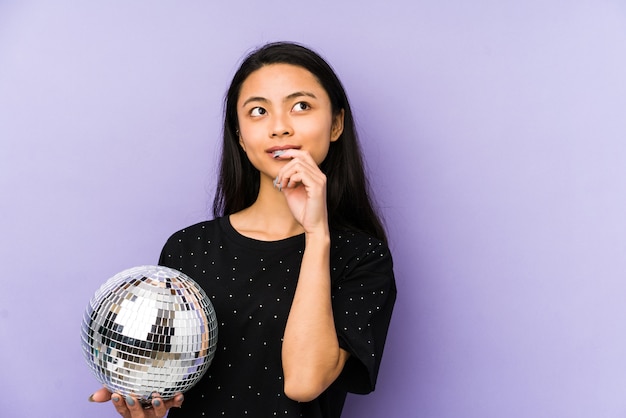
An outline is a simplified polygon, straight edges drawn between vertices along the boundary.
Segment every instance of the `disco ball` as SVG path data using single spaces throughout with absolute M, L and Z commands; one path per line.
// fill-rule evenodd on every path
M 217 338 L 217 323 L 213 306 L 200 286 L 186 275 L 176 270 L 160 266 L 141 266 L 122 271 L 105 282 L 95 294 L 86 308 L 81 327 L 82 350 L 88 365 L 96 377 L 109 391 L 134 396 L 144 404 L 149 404 L 153 393 L 157 393 L 164 399 L 172 398 L 176 393 L 186 391 L 199 381 L 208 368 L 215 354 Z

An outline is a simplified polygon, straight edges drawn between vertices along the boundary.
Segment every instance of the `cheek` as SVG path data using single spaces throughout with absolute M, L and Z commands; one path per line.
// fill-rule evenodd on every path
M 253 152 L 255 148 L 257 143 L 259 143 L 259 133 L 257 129 L 244 122 L 239 124 L 238 139 L 239 144 L 242 148 L 242 149 L 248 153 Z
M 312 153 L 312 157 L 318 166 L 323 162 L 328 154 L 329 148 L 330 143 L 327 143 L 324 148 L 321 148 L 317 149 L 315 153 Z
M 307 124 L 306 128 L 307 136 L 310 142 L 309 146 L 311 155 L 317 164 L 319 165 L 327 156 L 331 141 L 331 132 L 332 128 L 330 119 L 318 120 L 311 123 Z

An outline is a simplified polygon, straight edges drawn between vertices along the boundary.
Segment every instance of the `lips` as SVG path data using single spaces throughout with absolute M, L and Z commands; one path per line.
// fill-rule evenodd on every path
M 283 146 L 278 146 L 272 147 L 266 150 L 266 152 L 272 154 L 276 152 L 277 151 L 286 151 L 290 149 L 297 149 L 297 150 L 301 148 L 301 146 L 293 145 L 285 145 Z
M 300 146 L 290 145 L 286 145 L 284 146 L 276 146 L 268 149 L 265 151 L 273 157 L 275 159 L 279 157 L 289 150 L 294 149 L 299 149 L 302 147 Z

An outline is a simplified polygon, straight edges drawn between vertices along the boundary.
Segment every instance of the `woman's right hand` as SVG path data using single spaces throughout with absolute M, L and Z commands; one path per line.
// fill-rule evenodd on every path
M 171 399 L 164 401 L 159 396 L 153 397 L 152 404 L 152 408 L 144 409 L 138 400 L 130 396 L 125 397 L 117 393 L 111 393 L 105 388 L 101 388 L 90 396 L 89 400 L 93 402 L 106 402 L 111 400 L 117 412 L 124 418 L 162 418 L 166 416 L 169 408 L 176 407 L 181 408 L 184 398 L 181 392 Z

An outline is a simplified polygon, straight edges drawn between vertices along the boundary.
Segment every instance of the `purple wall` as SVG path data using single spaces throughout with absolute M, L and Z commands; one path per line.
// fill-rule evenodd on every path
M 82 361 L 78 332 L 82 312 L 94 291 L 108 277 L 129 266 L 155 263 L 162 244 L 172 231 L 205 218 L 212 194 L 223 93 L 240 57 L 250 48 L 267 41 L 289 39 L 314 46 L 334 65 L 351 96 L 376 190 L 389 226 L 400 294 L 376 393 L 349 398 L 345 418 L 626 417 L 626 8 L 622 0 L 524 1 L 407 0 L 394 2 L 332 1 L 297 3 L 281 1 L 187 2 L 44 2 L 0 1 L 0 388 L 2 417 L 115 417 L 112 407 L 87 403 L 87 398 L 98 385 Z

